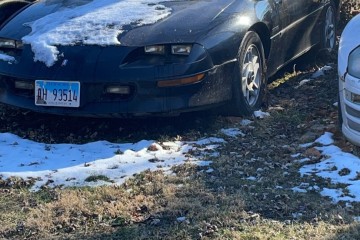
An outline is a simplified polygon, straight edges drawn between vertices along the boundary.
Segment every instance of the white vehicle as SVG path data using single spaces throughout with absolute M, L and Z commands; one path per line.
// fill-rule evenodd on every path
M 340 41 L 338 59 L 339 89 L 339 121 L 342 127 L 342 132 L 347 139 L 354 144 L 360 146 L 360 39 L 359 35 L 360 25 L 360 13 L 350 21 L 345 28 L 342 34 Z

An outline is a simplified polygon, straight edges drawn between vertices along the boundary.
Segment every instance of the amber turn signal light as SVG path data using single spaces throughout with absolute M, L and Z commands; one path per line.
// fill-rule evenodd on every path
M 160 87 L 171 87 L 185 85 L 196 83 L 201 81 L 205 76 L 205 74 L 203 73 L 196 75 L 190 77 L 177 79 L 172 80 L 158 81 L 157 86 Z

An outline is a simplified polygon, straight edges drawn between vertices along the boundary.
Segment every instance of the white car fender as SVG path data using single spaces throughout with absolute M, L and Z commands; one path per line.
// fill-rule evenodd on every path
M 348 61 L 349 54 L 357 47 L 360 46 L 360 37 L 358 37 L 360 30 L 360 14 L 359 14 L 353 18 L 347 25 L 344 30 L 341 36 L 339 45 L 338 62 L 338 70 L 339 76 L 343 77 L 347 71 Z

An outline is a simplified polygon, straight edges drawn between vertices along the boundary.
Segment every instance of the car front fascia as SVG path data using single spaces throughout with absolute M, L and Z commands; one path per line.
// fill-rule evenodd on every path
M 40 112 L 65 115 L 92 116 L 102 116 L 106 117 L 117 116 L 172 115 L 188 111 L 203 109 L 230 100 L 231 96 L 231 81 L 235 60 L 230 60 L 218 65 L 214 65 L 211 57 L 202 45 L 194 44 L 192 55 L 188 56 L 186 61 L 175 63 L 167 63 L 149 64 L 142 59 L 126 62 L 126 57 L 122 59 L 121 54 L 116 54 L 116 50 L 122 49 L 126 52 L 124 56 L 129 56 L 130 52 L 135 51 L 140 48 L 115 46 L 107 47 L 95 47 L 89 52 L 89 46 L 79 46 L 65 47 L 59 50 L 71 49 L 72 53 L 67 52 L 68 59 L 61 59 L 51 68 L 46 67 L 43 63 L 33 62 L 30 46 L 25 45 L 21 56 L 16 57 L 17 64 L 9 64 L 0 60 L 0 101 L 12 105 L 29 109 Z M 81 104 L 79 108 L 74 109 L 59 107 L 51 107 L 35 106 L 33 94 L 25 94 L 16 92 L 12 84 L 13 80 L 32 82 L 39 80 L 80 81 L 82 85 Z M 158 81 L 173 80 L 194 76 L 198 74 L 206 74 L 201 81 L 191 84 L 173 87 L 157 87 Z M 104 95 L 104 90 L 108 85 L 129 85 L 133 90 L 132 95 L 123 99 L 113 95 Z M 148 56 L 148 62 L 161 56 Z M 77 60 L 80 51 L 86 57 Z M 96 64 L 92 63 L 96 59 Z
M 347 74 L 344 79 L 339 79 L 339 101 L 340 99 L 339 106 L 341 109 L 342 126 L 341 126 L 344 136 L 351 142 L 356 145 L 360 145 L 360 104 L 355 103 L 349 100 L 345 95 L 350 93 L 360 95 L 360 79 Z
M 349 57 L 354 50 L 360 47 L 360 39 L 356 37 L 352 34 L 359 29 L 360 25 L 360 14 L 351 20 L 347 25 L 344 30 L 341 37 L 339 45 L 338 60 L 339 91 L 339 107 L 341 110 L 341 116 L 339 116 L 342 120 L 342 124 L 341 128 L 344 135 L 349 141 L 356 145 L 360 145 L 360 104 L 352 102 L 346 96 L 347 92 L 349 95 L 350 93 L 360 95 L 360 78 L 352 75 L 348 73 Z
M 188 39 L 184 42 L 179 41 L 179 37 L 162 40 L 158 38 L 139 43 L 144 45 L 127 45 L 127 38 L 131 39 L 136 32 L 146 28 L 160 28 L 159 24 L 140 27 L 130 31 L 126 38 L 120 38 L 121 46 L 96 47 L 94 51 L 87 52 L 86 46 L 67 46 L 67 48 L 82 48 L 81 54 L 65 52 L 59 61 L 49 69 L 43 63 L 33 62 L 33 56 L 29 45 L 25 45 L 25 55 L 17 58 L 17 62 L 23 66 L 23 70 L 16 69 L 17 64 L 7 65 L 8 70 L 4 71 L 0 64 L 0 73 L 14 79 L 29 81 L 42 80 L 79 81 L 85 85 L 99 85 L 90 93 L 81 94 L 82 98 L 80 108 L 75 109 L 55 107 L 42 107 L 34 105 L 34 100 L 28 97 L 10 94 L 3 91 L 0 95 L 0 101 L 8 104 L 26 108 L 36 111 L 57 114 L 91 116 L 137 116 L 153 114 L 170 115 L 188 111 L 193 111 L 211 107 L 218 104 L 223 104 L 232 98 L 232 85 L 238 49 L 242 38 L 253 22 L 246 22 L 250 25 L 239 25 L 239 16 L 232 13 L 225 14 L 222 12 L 213 23 L 208 26 L 211 30 L 206 35 L 186 32 L 180 39 Z M 193 44 L 197 46 L 201 46 L 204 50 L 203 56 L 187 56 L 188 62 L 168 64 L 146 64 L 140 60 L 128 63 L 124 63 L 121 55 L 114 54 L 118 48 L 125 47 L 129 52 L 142 47 L 153 44 L 176 44 Z M 98 97 L 102 98 L 102 92 L 105 87 L 114 84 L 123 84 L 133 87 L 134 95 L 126 99 L 116 99 L 107 98 L 101 102 L 95 102 Z M 160 88 L 156 86 L 159 81 L 166 81 L 195 76 L 204 73 L 205 77 L 200 81 L 192 84 L 174 87 Z M 96 64 L 92 66 L 87 60 L 96 58 Z M 3 31 L 9 38 L 13 31 Z M 257 21 L 254 15 L 248 19 Z M 59 46 L 59 51 L 63 52 L 63 46 Z M 3 88 L 10 87 L 3 83 Z M 65 67 L 69 71 L 64 71 Z

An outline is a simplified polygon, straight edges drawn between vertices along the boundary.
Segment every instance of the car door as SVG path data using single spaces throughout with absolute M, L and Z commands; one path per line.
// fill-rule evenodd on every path
M 286 61 L 289 61 L 293 59 L 311 48 L 319 35 L 319 31 L 320 27 L 317 25 L 320 21 L 317 21 L 320 16 L 321 12 L 321 8 L 323 4 L 323 1 L 317 0 L 282 0 L 283 6 L 286 10 L 284 19 L 285 18 L 288 23 L 287 27 L 284 30 L 285 40 L 284 45 L 287 49 L 286 56 Z
M 286 29 L 290 21 L 289 16 L 287 13 L 286 5 L 283 2 L 283 0 L 268 0 L 269 5 L 271 9 L 271 14 L 270 18 L 271 26 L 271 46 L 270 50 L 269 57 L 267 64 L 268 75 L 270 76 L 274 74 L 277 70 L 283 66 L 286 61 L 287 48 L 283 45 L 287 40 Z

